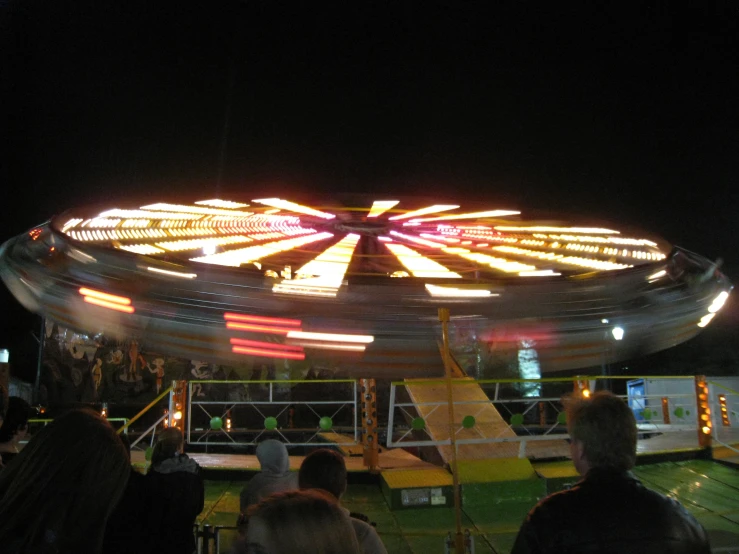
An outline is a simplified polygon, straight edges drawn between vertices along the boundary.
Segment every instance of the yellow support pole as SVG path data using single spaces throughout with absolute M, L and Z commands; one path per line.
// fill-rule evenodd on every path
M 169 387 L 158 396 L 142 410 L 132 418 L 123 426 L 116 432 L 121 435 L 128 427 L 135 422 L 141 417 L 150 409 L 171 392 L 172 388 L 173 387 Z
M 447 390 L 449 433 L 451 448 L 451 468 L 453 480 L 454 500 L 456 531 L 454 539 L 455 551 L 456 554 L 465 554 L 465 538 L 462 529 L 462 521 L 460 488 L 457 464 L 457 447 L 455 433 L 453 394 L 452 379 L 452 369 L 450 361 L 448 334 L 449 312 L 448 308 L 438 308 L 438 318 L 442 325 L 443 353 Z

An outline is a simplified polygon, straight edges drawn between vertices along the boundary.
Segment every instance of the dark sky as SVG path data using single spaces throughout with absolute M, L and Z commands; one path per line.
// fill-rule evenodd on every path
M 639 226 L 711 258 L 724 257 L 728 274 L 739 277 L 735 225 L 739 195 L 739 9 L 730 2 L 529 2 L 291 2 L 91 0 L 2 0 L 1 148 L 3 217 L 0 221 L 0 239 L 6 239 L 76 204 L 117 199 L 176 199 L 180 195 L 296 191 L 434 195 L 451 200 L 586 214 L 596 219 Z M 3 290 L 3 340 L 28 324 Z

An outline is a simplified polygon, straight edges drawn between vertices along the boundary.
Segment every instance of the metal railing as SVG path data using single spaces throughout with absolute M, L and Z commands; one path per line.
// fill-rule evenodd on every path
M 260 437 L 267 432 L 277 433 L 285 444 L 296 446 L 315 445 L 321 433 L 339 431 L 331 442 L 339 446 L 356 446 L 360 438 L 357 414 L 358 392 L 356 380 L 338 380 L 231 381 L 215 380 L 198 380 L 188 382 L 188 401 L 186 421 L 186 441 L 192 444 L 201 443 L 211 445 L 256 445 Z M 240 389 L 241 399 L 213 400 L 213 394 L 204 392 L 206 387 L 220 386 L 227 390 Z M 304 440 L 293 440 L 294 431 L 301 431 L 309 437 Z M 336 419 L 341 419 L 343 424 L 336 425 Z M 301 389 L 299 395 L 295 394 L 297 386 Z M 334 398 L 325 399 L 329 394 Z
M 713 428 L 713 440 L 715 446 L 722 446 L 739 454 L 739 392 L 715 380 L 708 379 L 709 395 Z
M 500 446 L 506 456 L 527 457 L 527 446 L 535 443 L 546 448 L 551 444 L 550 457 L 569 456 L 569 449 L 564 447 L 569 436 L 567 432 L 565 410 L 562 404 L 562 393 L 575 391 L 578 383 L 584 383 L 588 392 L 607 387 L 609 381 L 635 379 L 630 377 L 586 377 L 492 380 L 454 380 L 454 386 L 458 396 L 475 398 L 471 399 L 454 400 L 454 441 L 458 446 L 478 444 L 509 444 L 508 448 Z M 439 380 L 410 381 L 391 383 L 387 443 L 387 448 L 432 446 L 449 447 L 452 443 L 445 418 L 448 403 L 446 397 L 418 402 L 407 389 L 400 402 L 401 390 L 410 387 L 443 387 L 444 381 Z M 687 431 L 683 438 L 687 446 L 697 446 L 697 411 L 693 377 L 649 377 L 682 381 L 678 393 L 641 395 L 637 398 L 622 395 L 636 415 L 641 442 L 653 436 Z M 459 387 L 476 387 L 485 393 L 467 394 Z M 546 395 L 523 396 L 543 389 Z M 418 397 L 431 397 L 435 395 L 419 393 Z M 510 449 L 518 446 L 516 454 Z

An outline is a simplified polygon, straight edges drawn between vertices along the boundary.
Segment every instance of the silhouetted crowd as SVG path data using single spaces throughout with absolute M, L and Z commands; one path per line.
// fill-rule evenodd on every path
M 24 448 L 18 448 L 27 431 L 29 407 L 23 400 L 10 398 L 0 429 L 0 454 L 4 463 L 0 475 L 0 553 L 7 554 L 193 554 L 196 550 L 193 526 L 204 505 L 204 482 L 202 468 L 185 453 L 182 431 L 170 427 L 158 434 L 147 475 L 132 469 L 128 444 L 99 413 L 89 409 L 73 410 L 61 415 L 34 435 Z M 526 517 L 515 541 L 511 554 L 565 554 L 616 553 L 709 554 L 710 548 L 706 531 L 678 502 L 644 487 L 630 471 L 636 462 L 637 429 L 633 414 L 622 400 L 604 391 L 585 398 L 566 403 L 573 464 L 583 478 L 576 486 L 543 499 Z M 240 496 L 239 538 L 233 545 L 232 554 L 384 554 L 388 553 L 370 518 L 347 510 L 340 502 L 348 484 L 344 458 L 334 450 L 319 449 L 306 456 L 297 473 L 290 471 L 286 446 L 275 439 L 259 443 L 256 454 L 262 469 L 245 486 Z

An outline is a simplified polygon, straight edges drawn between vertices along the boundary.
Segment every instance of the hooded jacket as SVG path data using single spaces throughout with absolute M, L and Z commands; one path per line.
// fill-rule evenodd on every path
M 298 489 L 298 472 L 291 472 L 289 468 L 289 458 L 287 450 L 284 444 L 277 440 L 269 439 L 260 443 L 257 448 L 256 453 L 261 469 L 243 488 L 240 495 L 240 508 L 243 514 L 249 506 L 259 502 L 274 493 Z
M 511 554 L 654 554 L 710 554 L 709 540 L 704 529 L 678 502 L 646 488 L 631 472 L 599 468 L 592 468 L 587 476 L 571 489 L 550 495 L 532 509 L 520 530 Z
M 197 550 L 193 531 L 196 518 L 204 509 L 204 481 L 201 467 L 184 453 L 167 459 L 154 466 L 146 476 L 152 497 L 151 521 L 158 534 L 153 538 L 152 552 L 159 554 L 191 554 Z

